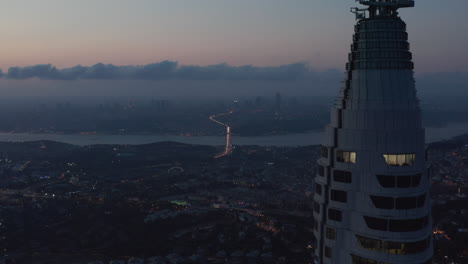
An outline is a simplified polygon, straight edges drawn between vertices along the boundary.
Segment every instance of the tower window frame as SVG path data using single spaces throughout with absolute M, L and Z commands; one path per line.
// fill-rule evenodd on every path
M 330 258 L 331 260 L 333 253 L 333 251 L 331 247 L 325 246 L 324 249 L 324 255 L 326 258 Z
M 330 240 L 336 240 L 337 236 L 336 233 L 336 229 L 330 227 L 326 227 L 325 232 L 325 237 Z
M 344 203 L 347 203 L 348 199 L 347 194 L 347 192 L 342 190 L 331 189 L 330 192 L 330 199 L 333 201 Z
M 327 147 L 323 145 L 321 147 L 321 157 L 326 158 L 328 158 L 328 151 L 329 153 L 328 149 L 329 151 L 328 147 Z
M 340 170 L 334 170 L 333 173 L 333 180 L 337 182 L 346 183 L 352 183 L 352 172 L 348 171 Z
M 377 209 L 394 209 L 395 207 L 395 199 L 392 197 L 379 196 L 375 195 L 371 195 L 370 197 L 372 201 L 372 202 Z
M 315 192 L 316 194 L 321 196 L 323 192 L 323 186 L 321 184 L 317 183 L 315 183 Z
M 315 216 L 313 219 L 313 229 L 316 231 L 320 230 L 319 229 L 319 220 L 318 222 L 316 218 L 315 220 Z
M 430 247 L 431 241 L 431 235 L 425 239 L 419 241 L 411 242 L 386 241 L 367 237 L 360 235 L 355 235 L 361 248 L 373 251 L 382 252 L 389 254 L 396 255 L 410 255 L 417 254 L 421 253 L 425 251 Z
M 313 204 L 313 211 L 318 214 L 320 214 L 320 207 L 321 207 L 319 203 L 314 201 Z
M 401 233 L 406 232 L 416 232 L 426 228 L 429 222 L 429 216 L 422 217 L 418 218 L 406 219 L 390 219 L 382 218 L 367 216 L 363 216 L 366 224 L 369 229 L 387 232 Z
M 352 264 L 387 264 L 389 263 L 381 262 L 369 259 L 352 254 L 351 253 L 352 259 Z
M 422 173 L 417 173 L 419 174 L 407 175 L 377 175 L 377 178 L 380 184 L 383 188 L 413 188 L 417 187 L 421 184 L 422 178 Z
M 426 193 L 416 196 L 394 197 L 370 195 L 371 200 L 376 209 L 381 209 L 391 210 L 393 209 L 402 210 L 406 210 L 420 208 L 424 207 L 426 203 L 426 198 L 427 194 Z
M 318 175 L 322 177 L 326 176 L 325 175 L 325 167 L 320 165 L 318 167 Z
M 332 220 L 338 222 L 342 222 L 343 218 L 343 216 L 342 211 L 334 208 L 329 208 L 327 213 L 329 221 L 330 220 Z
M 356 164 L 357 160 L 357 153 L 353 151 L 349 151 L 337 150 L 336 153 L 336 158 L 337 162 L 347 163 Z

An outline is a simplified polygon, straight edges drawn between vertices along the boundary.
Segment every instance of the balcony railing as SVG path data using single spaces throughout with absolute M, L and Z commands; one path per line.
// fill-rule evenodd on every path
M 358 2 L 363 5 L 374 6 L 379 6 L 396 7 L 400 8 L 403 7 L 413 7 L 416 5 L 415 4 L 414 0 L 356 0 L 356 2 Z

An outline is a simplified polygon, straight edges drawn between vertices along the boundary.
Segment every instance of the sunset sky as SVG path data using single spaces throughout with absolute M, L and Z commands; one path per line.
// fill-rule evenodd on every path
M 6 72 L 9 67 L 51 63 L 58 67 L 70 67 L 78 64 L 91 65 L 101 62 L 122 65 L 144 64 L 168 60 L 177 61 L 181 64 L 205 65 L 223 63 L 238 65 L 270 66 L 298 62 L 306 62 L 316 70 L 335 69 L 343 70 L 352 37 L 354 18 L 348 9 L 357 4 L 352 0 L 78 0 L 8 0 L 0 0 L 2 7 L 0 11 L 0 67 Z M 468 71 L 468 23 L 461 21 L 468 9 L 468 0 L 418 0 L 414 9 L 401 10 L 401 15 L 407 23 L 417 71 L 426 72 Z

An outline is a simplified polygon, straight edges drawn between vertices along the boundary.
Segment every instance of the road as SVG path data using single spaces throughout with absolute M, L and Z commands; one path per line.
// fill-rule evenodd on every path
M 214 158 L 219 158 L 227 156 L 232 154 L 233 150 L 232 141 L 232 136 L 231 127 L 227 124 L 225 124 L 216 119 L 217 117 L 228 115 L 233 113 L 233 111 L 229 111 L 231 112 L 223 113 L 219 114 L 210 116 L 209 119 L 214 122 L 225 127 L 226 127 L 226 143 L 225 150 L 224 152 L 220 154 L 215 156 Z

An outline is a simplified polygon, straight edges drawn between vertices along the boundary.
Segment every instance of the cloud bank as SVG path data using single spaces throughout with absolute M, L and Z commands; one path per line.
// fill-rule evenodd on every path
M 158 80 L 268 80 L 279 81 L 283 80 L 287 81 L 317 78 L 317 72 L 314 72 L 306 63 L 294 63 L 271 67 L 258 67 L 250 65 L 242 66 L 231 66 L 227 64 L 222 64 L 206 66 L 188 65 L 180 65 L 174 61 L 162 61 L 162 62 L 144 65 L 136 65 L 118 66 L 111 64 L 105 64 L 101 63 L 91 66 L 77 66 L 69 68 L 59 69 L 49 64 L 38 65 L 23 67 L 11 67 L 4 75 L 0 70 L 0 77 L 19 80 L 34 78 L 49 80 Z

